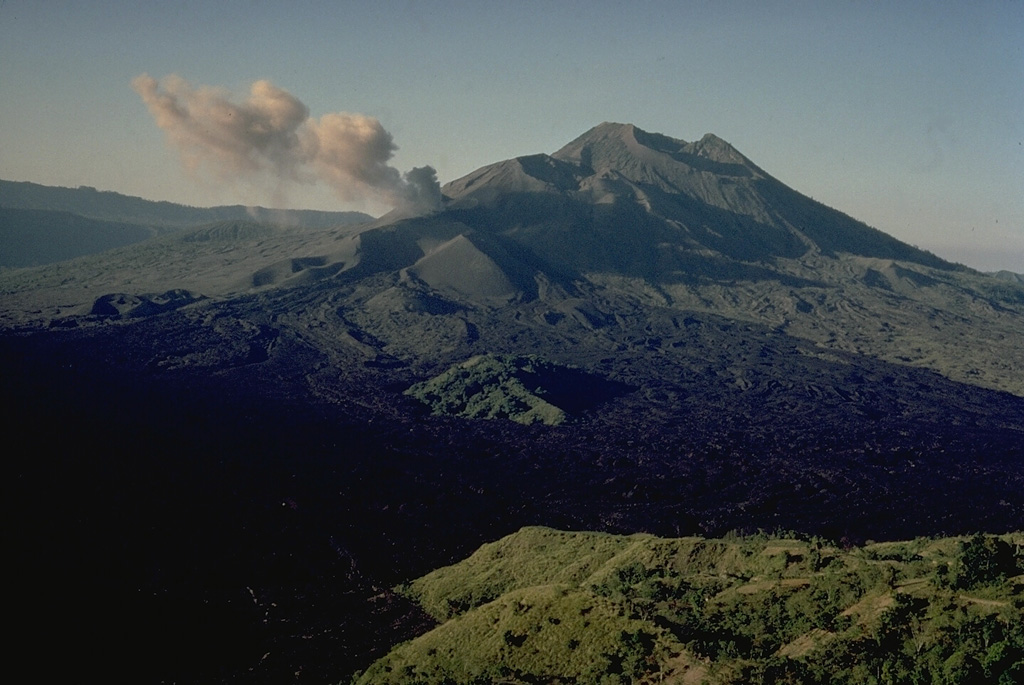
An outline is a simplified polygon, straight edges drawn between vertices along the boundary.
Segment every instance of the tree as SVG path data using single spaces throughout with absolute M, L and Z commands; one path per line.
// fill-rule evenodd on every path
M 967 541 L 960 543 L 958 562 L 951 579 L 953 587 L 959 589 L 968 589 L 997 582 L 1015 574 L 1017 569 L 1013 546 L 996 537 L 977 534 Z

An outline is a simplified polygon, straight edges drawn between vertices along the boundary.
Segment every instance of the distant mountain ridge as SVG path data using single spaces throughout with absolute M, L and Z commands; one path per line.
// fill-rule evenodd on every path
M 226 220 L 246 220 L 320 228 L 371 221 L 374 217 L 360 212 L 335 212 L 312 210 L 279 210 L 238 205 L 202 208 L 161 201 L 154 201 L 110 191 L 102 191 L 86 186 L 75 188 L 47 186 L 33 183 L 0 180 L 0 207 L 21 209 L 65 211 L 93 219 L 140 224 L 163 228 L 180 228 Z
M 198 226 L 229 222 L 261 223 L 318 229 L 369 222 L 374 218 L 361 212 L 332 212 L 309 210 L 276 210 L 259 207 L 229 206 L 199 208 L 162 201 L 152 201 L 84 186 L 74 189 L 0 180 L 0 267 L 27 267 L 62 261 L 136 243 L 159 234 Z

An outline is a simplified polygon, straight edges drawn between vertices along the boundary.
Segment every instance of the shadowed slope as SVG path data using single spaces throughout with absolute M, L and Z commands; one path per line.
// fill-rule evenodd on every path
M 61 211 L 22 209 L 0 207 L 0 267 L 25 267 L 72 259 L 83 255 L 96 253 L 146 240 L 154 235 L 155 231 L 142 225 L 92 219 Z

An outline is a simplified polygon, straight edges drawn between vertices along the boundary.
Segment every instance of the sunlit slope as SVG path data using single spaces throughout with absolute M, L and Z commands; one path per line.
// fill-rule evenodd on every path
M 619 536 L 529 528 L 483 547 L 463 562 L 438 570 L 399 589 L 439 620 L 438 628 L 397 647 L 353 680 L 360 683 L 593 682 L 743 683 L 747 682 L 860 683 L 885 672 L 898 680 L 912 679 L 1010 683 L 1024 674 L 1024 626 L 1021 622 L 1024 536 L 925 539 L 844 549 L 819 539 L 770 536 L 665 539 L 647 535 Z

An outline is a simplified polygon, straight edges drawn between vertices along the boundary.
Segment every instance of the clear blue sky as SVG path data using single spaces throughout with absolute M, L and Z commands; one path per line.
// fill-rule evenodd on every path
M 140 74 L 182 76 L 194 85 L 221 86 L 244 94 L 254 80 L 267 79 L 304 101 L 314 117 L 342 110 L 377 117 L 399 146 L 392 163 L 401 170 L 430 163 L 444 183 L 486 164 L 522 154 L 551 152 L 601 121 L 620 121 L 689 141 L 713 131 L 786 184 L 897 237 L 976 268 L 1024 271 L 1024 1 L 984 2 L 484 2 L 276 2 L 249 0 L 155 2 L 0 0 L 0 178 L 56 185 L 80 185 L 196 205 L 235 203 L 340 209 L 360 208 L 340 201 L 324 186 L 298 186 L 281 195 L 254 183 L 213 184 L 186 173 L 130 82 Z

